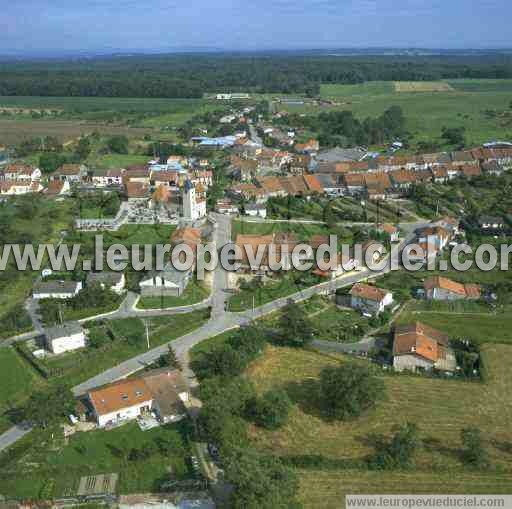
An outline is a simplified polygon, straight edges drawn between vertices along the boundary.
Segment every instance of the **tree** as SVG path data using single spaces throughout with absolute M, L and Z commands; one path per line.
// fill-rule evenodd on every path
M 289 346 L 302 347 L 307 346 L 313 339 L 313 328 L 309 319 L 305 314 L 303 309 L 296 303 L 291 300 L 289 300 L 287 305 L 282 310 L 281 317 L 279 322 L 281 331 L 281 339 L 284 344 Z
M 23 413 L 23 419 L 34 425 L 44 429 L 57 424 L 66 416 L 73 412 L 75 401 L 71 391 L 63 386 L 57 386 L 49 389 L 36 391 L 31 395 L 24 408 Z
M 129 149 L 128 148 L 129 144 L 128 137 L 121 135 L 116 135 L 111 137 L 107 141 L 107 146 L 112 152 L 120 154 L 128 154 Z
M 284 466 L 277 458 L 264 456 L 250 450 L 240 450 L 231 455 L 226 462 L 226 478 L 233 486 L 232 505 L 233 509 L 288 509 L 300 507 L 296 499 L 298 487 L 298 481 L 295 473 L 291 469 Z
M 389 443 L 382 443 L 378 445 L 377 451 L 375 456 L 370 463 L 373 468 L 382 469 L 399 469 L 411 467 L 413 465 L 414 455 L 420 443 L 418 436 L 418 429 L 416 425 L 412 423 L 406 423 L 397 430 Z
M 368 367 L 351 362 L 347 362 L 338 367 L 327 367 L 322 370 L 320 378 L 321 393 L 328 412 L 334 418 L 344 420 L 360 416 L 365 411 L 374 407 L 378 401 L 384 397 L 385 392 L 383 381 L 371 373 Z
M 446 142 L 453 145 L 462 146 L 465 144 L 465 127 L 459 127 L 449 128 L 443 127 L 442 129 L 441 136 Z
M 90 139 L 87 137 L 81 137 L 77 145 L 76 152 L 80 160 L 83 161 L 87 159 L 91 152 L 91 146 Z
M 42 172 L 46 174 L 51 173 L 55 171 L 65 162 L 66 158 L 60 154 L 53 152 L 46 152 L 41 154 L 39 158 L 39 163 L 38 165 Z
M 469 427 L 461 430 L 461 437 L 463 445 L 462 457 L 465 462 L 472 467 L 480 469 L 487 468 L 489 465 L 489 461 L 487 452 L 484 447 L 481 435 L 481 431 L 475 427 Z
M 277 389 L 267 391 L 261 398 L 254 400 L 253 408 L 254 420 L 260 426 L 274 430 L 280 428 L 286 423 L 292 404 L 290 399 L 286 391 Z

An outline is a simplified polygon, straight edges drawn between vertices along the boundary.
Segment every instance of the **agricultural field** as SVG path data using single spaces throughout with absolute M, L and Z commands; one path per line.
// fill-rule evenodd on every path
M 75 434 L 65 442 L 61 439 L 51 440 L 46 436 L 41 439 L 33 433 L 13 447 L 9 455 L 2 459 L 2 475 L 0 481 L 0 492 L 22 499 L 42 499 L 76 494 L 81 476 L 109 473 L 119 473 L 118 489 L 122 494 L 158 491 L 160 483 L 172 480 L 180 481 L 193 478 L 194 473 L 189 462 L 191 452 L 187 422 L 183 422 L 142 432 L 136 423 L 130 423 L 113 430 L 99 430 Z M 149 455 L 141 454 L 136 458 L 128 455 L 134 450 L 151 452 Z
M 264 355 L 249 368 L 248 374 L 260 393 L 272 388 L 284 388 L 294 403 L 288 423 L 281 430 L 270 432 L 251 425 L 250 432 L 253 443 L 262 451 L 275 454 L 296 465 L 302 465 L 298 470 L 301 480 L 301 498 L 305 508 L 323 507 L 332 509 L 342 507 L 344 493 L 397 493 L 447 492 L 472 493 L 509 492 L 512 487 L 512 472 L 510 465 L 512 434 L 509 424 L 512 414 L 508 396 L 512 381 L 507 359 L 512 353 L 510 345 L 489 344 L 482 345 L 482 358 L 486 374 L 484 382 L 469 382 L 404 375 L 381 375 L 386 387 L 387 397 L 377 405 L 377 409 L 353 421 L 346 422 L 330 421 L 324 416 L 318 396 L 318 377 L 322 368 L 348 361 L 346 357 L 322 354 L 311 351 L 268 346 Z M 423 445 L 416 457 L 416 470 L 408 472 L 369 472 L 361 461 L 374 452 L 373 444 L 376 437 L 389 437 L 394 427 L 409 421 L 418 424 Z M 472 425 L 481 429 L 492 464 L 496 470 L 477 472 L 464 468 L 459 455 L 461 429 Z M 312 467 L 304 467 L 309 461 Z
M 447 80 L 448 91 L 396 92 L 392 82 L 375 82 L 356 85 L 321 85 L 321 98 L 333 100 L 336 104 L 330 107 L 311 105 L 296 106 L 280 105 L 283 109 L 298 113 L 316 114 L 324 111 L 341 110 L 351 110 L 360 118 L 380 116 L 388 107 L 395 105 L 402 107 L 407 121 L 407 129 L 413 136 L 413 142 L 439 140 L 442 126 L 451 127 L 466 127 L 467 146 L 475 145 L 495 139 L 512 139 L 512 120 L 507 113 L 510 109 L 510 103 L 512 96 L 512 80 Z
M 176 136 L 171 132 L 166 133 L 161 131 L 180 126 L 195 115 L 216 109 L 216 105 L 212 102 L 199 99 L 100 98 L 88 97 L 12 97 L 2 96 L 0 100 L 0 139 L 9 144 L 17 143 L 27 138 L 46 136 L 53 136 L 63 142 L 67 142 L 80 136 L 98 132 L 103 135 L 125 135 L 131 138 L 143 138 L 149 136 L 156 136 L 160 139 L 172 139 Z
M 454 91 L 450 84 L 446 82 L 428 82 L 424 81 L 420 82 L 403 82 L 399 81 L 394 83 L 394 87 L 396 92 L 400 93 L 421 92 L 443 92 Z

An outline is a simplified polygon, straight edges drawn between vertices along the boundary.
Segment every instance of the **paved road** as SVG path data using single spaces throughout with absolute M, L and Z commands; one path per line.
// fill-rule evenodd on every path
M 12 427 L 4 433 L 0 435 L 0 452 L 6 449 L 29 433 L 33 429 L 27 425 L 17 425 Z

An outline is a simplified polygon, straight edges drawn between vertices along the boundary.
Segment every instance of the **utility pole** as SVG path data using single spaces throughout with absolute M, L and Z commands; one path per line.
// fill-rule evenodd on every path
M 150 346 L 149 333 L 148 323 L 147 320 L 144 320 L 145 329 L 147 345 L 148 350 L 150 350 Z

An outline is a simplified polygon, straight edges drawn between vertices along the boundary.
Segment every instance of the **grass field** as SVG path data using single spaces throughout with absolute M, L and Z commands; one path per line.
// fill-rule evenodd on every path
M 407 119 L 407 128 L 414 136 L 414 141 L 438 139 L 443 126 L 450 127 L 464 126 L 466 130 L 467 144 L 472 145 L 495 139 L 512 139 L 512 123 L 508 117 L 503 115 L 491 116 L 485 112 L 492 111 L 500 113 L 509 111 L 512 89 L 512 80 L 447 80 L 447 85 L 453 89 L 445 92 L 395 92 L 392 82 L 375 82 L 356 85 L 322 85 L 321 96 L 335 101 L 340 104 L 331 108 L 312 106 L 283 106 L 287 110 L 302 113 L 317 113 L 334 109 L 351 110 L 360 118 L 379 115 L 392 105 L 401 106 Z
M 23 362 L 15 351 L 10 348 L 0 348 L 0 433 L 10 425 L 8 421 L 2 414 L 13 405 L 17 405 L 29 396 L 41 381 L 37 374 L 27 365 Z
M 125 155 L 119 154 L 106 154 L 108 155 L 97 156 L 89 158 L 87 162 L 90 165 L 95 168 L 113 169 L 124 168 L 131 165 L 145 165 L 150 158 L 149 156 L 130 154 Z
M 301 497 L 306 508 L 335 508 L 343 506 L 342 495 L 348 492 L 379 493 L 383 492 L 436 493 L 454 492 L 467 493 L 492 492 L 495 488 L 502 492 L 512 490 L 512 471 L 510 467 L 512 432 L 509 424 L 512 417 L 512 406 L 508 395 L 512 386 L 512 379 L 507 360 L 512 353 L 512 346 L 486 343 L 482 348 L 482 359 L 487 373 L 485 383 L 435 379 L 403 375 L 399 376 L 383 376 L 387 394 L 386 400 L 379 403 L 375 411 L 350 422 L 333 422 L 326 419 L 318 402 L 318 374 L 323 367 L 345 362 L 345 358 L 297 349 L 268 347 L 263 357 L 251 366 L 248 373 L 260 392 L 277 387 L 285 388 L 294 403 L 288 423 L 281 430 L 270 432 L 251 426 L 250 433 L 254 444 L 261 450 L 290 459 L 306 461 L 313 456 L 323 456 L 325 466 L 301 470 Z M 373 473 L 357 466 L 358 462 L 373 453 L 372 436 L 389 436 L 395 426 L 408 421 L 417 422 L 424 445 L 417 455 L 417 471 L 381 473 Z M 482 431 L 492 464 L 500 469 L 499 473 L 491 472 L 477 473 L 465 470 L 459 455 L 461 429 L 473 425 L 479 427 Z
M 192 279 L 189 283 L 185 291 L 181 297 L 171 297 L 167 296 L 163 297 L 142 297 L 136 306 L 141 309 L 156 309 L 163 308 L 161 309 L 190 305 L 198 303 L 208 298 L 209 292 L 207 288 L 196 281 Z
M 0 492 L 9 496 L 27 499 L 33 499 L 75 494 L 82 476 L 110 473 L 120 474 L 118 488 L 121 493 L 137 493 L 158 491 L 161 482 L 167 480 L 180 480 L 192 478 L 193 473 L 187 461 L 191 454 L 186 423 L 180 423 L 142 432 L 134 422 L 110 431 L 101 430 L 75 434 L 69 439 L 69 443 L 65 444 L 60 441 L 51 442 L 47 439 L 37 442 L 37 435 L 31 435 L 16 447 L 10 460 L 4 460 L 0 482 Z M 132 449 L 140 449 L 151 448 L 151 454 L 147 459 L 130 460 L 120 454 L 120 450 L 128 453 Z M 159 441 L 166 441 L 170 447 L 170 453 L 162 454 L 158 448 Z

